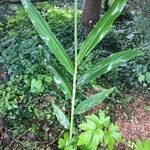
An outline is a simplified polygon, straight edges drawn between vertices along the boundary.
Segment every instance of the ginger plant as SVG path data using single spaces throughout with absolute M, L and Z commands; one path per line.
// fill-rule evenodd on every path
M 127 61 L 135 57 L 143 55 L 143 53 L 139 50 L 132 49 L 119 52 L 111 55 L 99 62 L 98 62 L 88 69 L 78 78 L 79 66 L 83 63 L 84 59 L 95 47 L 112 29 L 112 25 L 115 20 L 121 13 L 126 3 L 126 0 L 115 0 L 108 11 L 104 15 L 97 23 L 84 42 L 83 43 L 78 53 L 77 27 L 77 0 L 75 0 L 74 7 L 74 54 L 75 52 L 74 59 L 74 63 L 66 52 L 61 44 L 54 34 L 51 30 L 48 24 L 42 16 L 29 0 L 21 0 L 24 7 L 30 19 L 39 35 L 43 40 L 50 50 L 55 56 L 72 79 L 71 81 L 65 76 L 63 74 L 57 64 L 49 64 L 49 68 L 54 81 L 61 91 L 71 100 L 70 123 L 69 120 L 59 107 L 52 103 L 58 121 L 62 124 L 64 128 L 68 129 L 70 133 L 70 140 L 72 140 L 74 127 L 74 115 L 78 115 L 86 111 L 99 104 L 109 96 L 113 92 L 114 88 L 106 89 L 82 101 L 79 105 L 75 107 L 75 102 L 78 95 L 76 95 L 77 88 L 87 83 L 116 68 Z

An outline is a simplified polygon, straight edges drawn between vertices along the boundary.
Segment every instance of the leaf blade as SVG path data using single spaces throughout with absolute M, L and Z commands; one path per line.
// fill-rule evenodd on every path
M 61 110 L 59 107 L 54 104 L 52 104 L 54 111 L 55 116 L 56 114 L 57 119 L 60 123 L 65 129 L 69 129 L 69 121 L 65 115 Z
M 86 111 L 99 104 L 104 100 L 113 92 L 114 88 L 110 88 L 112 89 L 108 89 L 96 94 L 91 96 L 85 100 L 83 101 L 76 107 L 75 112 L 76 114 L 80 114 Z
M 126 0 L 116 0 L 113 4 L 111 8 L 106 13 L 97 23 L 95 27 L 90 33 L 85 41 L 82 45 L 80 51 L 78 55 L 78 65 L 82 59 L 99 43 L 110 31 L 113 23 L 115 19 L 119 16 L 123 9 L 126 3 Z
M 55 35 L 51 30 L 49 27 L 49 26 L 42 16 L 29 0 L 21 0 L 22 3 L 26 11 L 27 12 L 30 19 L 38 33 L 45 43 L 49 48 L 50 50 L 56 57 L 66 69 L 69 73 L 73 74 L 73 65 L 69 57 L 65 51 L 63 47 L 58 40 Z
M 92 131 L 86 131 L 88 132 L 84 132 L 79 135 L 79 139 L 77 144 L 78 146 L 83 145 L 88 145 L 89 144 L 92 137 L 92 133 L 93 135 Z
M 57 65 L 55 63 L 55 67 L 53 64 L 53 66 L 49 64 L 50 65 L 46 68 L 49 68 L 51 71 L 51 73 L 55 82 L 59 88 L 67 97 L 71 98 L 72 96 L 72 88 L 70 83 L 66 77 L 61 73 Z
M 135 57 L 137 57 L 143 55 L 143 54 L 144 53 L 139 50 L 129 50 L 125 51 L 119 52 L 109 56 L 108 57 L 103 59 L 103 60 L 99 62 L 95 65 L 86 71 L 85 74 L 84 74 L 79 78 L 78 82 L 78 86 L 85 85 L 83 84 L 87 83 L 92 80 L 110 71 L 111 70 L 116 68 L 127 61 Z
M 100 140 L 102 140 L 104 135 L 103 131 L 99 129 L 95 130 L 95 132 L 94 130 L 93 135 L 90 146 L 90 150 L 97 150 Z

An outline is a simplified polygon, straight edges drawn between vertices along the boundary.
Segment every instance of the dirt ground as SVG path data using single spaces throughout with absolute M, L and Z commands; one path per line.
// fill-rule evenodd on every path
M 122 134 L 124 138 L 124 139 L 134 141 L 137 139 L 143 140 L 150 139 L 150 111 L 146 110 L 145 108 L 146 106 L 150 106 L 150 98 L 146 99 L 142 98 L 138 98 L 138 99 L 127 107 L 124 112 L 120 114 L 120 117 L 118 118 L 116 122 L 120 128 Z M 130 119 L 125 119 L 125 116 L 130 115 L 130 112 L 132 112 Z

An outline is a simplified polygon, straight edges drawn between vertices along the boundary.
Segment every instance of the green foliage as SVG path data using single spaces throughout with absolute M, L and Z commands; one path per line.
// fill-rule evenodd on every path
M 52 81 L 52 77 L 48 75 L 38 75 L 37 79 L 33 78 L 31 80 L 30 88 L 31 86 L 30 91 L 32 93 L 39 93 L 44 92 L 44 82 L 46 85 L 46 82 L 49 86 L 50 85 Z
M 52 66 L 50 63 L 49 66 L 46 68 L 49 68 L 51 71 L 51 73 L 55 82 L 60 89 L 66 96 L 70 98 L 72 94 L 70 93 L 72 93 L 72 89 L 71 85 L 69 81 L 60 71 L 60 69 L 56 64 Z
M 51 100 L 44 98 L 50 95 L 52 97 L 58 98 L 59 102 L 58 104 L 64 103 L 65 98 L 56 88 L 53 83 L 53 74 L 49 71 L 48 64 L 49 60 L 56 62 L 52 54 L 46 52 L 48 49 L 43 43 L 36 32 L 29 20 L 26 13 L 22 7 L 17 7 L 16 14 L 7 18 L 6 24 L 3 23 L 0 27 L 2 30 L 2 35 L 0 39 L 0 67 L 3 66 L 3 70 L 5 73 L 6 77 L 0 84 L 0 113 L 2 118 L 6 121 L 8 130 L 9 129 L 16 134 L 11 135 L 15 138 L 20 134 L 24 133 L 28 128 L 33 127 L 32 131 L 33 136 L 38 136 L 42 140 L 54 140 L 56 135 L 52 136 L 52 133 L 48 132 L 51 125 L 53 129 L 59 131 L 58 127 L 60 127 L 55 120 L 56 119 L 51 111 L 53 110 L 50 101 Z M 47 3 L 41 3 L 37 5 L 39 11 L 41 11 L 44 17 L 51 26 L 51 28 L 56 34 L 56 35 L 66 48 L 72 47 L 73 39 L 73 11 L 70 7 L 66 9 L 52 6 Z M 70 53 L 72 53 L 70 48 Z
M 145 106 L 144 109 L 150 112 L 150 106 Z
M 143 57 L 137 58 L 130 62 L 120 68 L 119 69 L 119 73 L 116 77 L 117 79 L 114 84 L 118 84 L 118 88 L 122 88 L 125 87 L 131 90 L 137 91 L 137 90 L 145 94 L 145 93 L 149 92 L 147 87 L 149 87 L 149 86 L 146 81 L 142 82 L 142 84 L 138 82 L 137 81 L 140 72 L 144 77 L 146 72 L 149 72 L 150 64 L 149 58 L 150 56 L 149 45 L 149 41 L 150 37 L 149 30 L 150 18 L 149 20 L 148 14 L 150 14 L 150 6 L 149 8 L 150 3 L 148 2 L 144 2 L 140 4 L 142 5 L 142 11 L 138 10 L 135 11 L 135 8 L 131 13 L 131 11 L 126 12 L 126 13 L 130 14 L 131 18 L 125 19 L 124 19 L 120 22 L 116 22 L 116 26 L 113 31 L 113 32 L 116 38 L 116 35 L 118 39 L 114 38 L 115 42 L 121 45 L 122 49 L 131 48 L 141 48 L 145 55 Z M 109 75 L 110 79 L 114 72 L 113 72 Z M 111 83 L 115 81 L 110 80 L 110 84 Z M 110 50 L 114 47 L 109 47 Z M 122 86 L 122 81 L 125 81 L 124 82 Z
M 36 29 L 39 31 L 39 35 L 43 38 L 43 33 L 44 35 L 44 37 L 46 37 L 50 39 L 54 40 L 54 44 L 60 46 L 60 44 L 54 35 L 51 31 L 46 23 L 42 17 L 33 6 L 29 1 L 22 1 L 25 8 Z M 99 22 L 93 30 L 92 29 L 91 35 L 88 36 L 87 41 L 84 42 L 85 45 L 93 44 L 94 41 L 96 43 L 93 45 L 97 45 L 97 44 L 101 39 L 97 40 L 96 38 L 93 42 L 90 42 L 92 38 L 92 34 L 95 38 L 95 35 L 101 26 L 104 27 L 107 25 L 110 28 L 114 20 L 116 19 L 123 8 L 125 3 L 125 1 L 120 2 L 115 2 L 113 6 L 110 9 L 104 16 L 102 20 L 102 21 Z M 121 53 L 122 54 L 117 54 L 113 57 L 111 56 L 105 59 L 107 60 L 106 63 L 104 59 L 104 62 L 99 66 L 105 66 L 107 61 L 109 62 L 110 61 L 112 57 L 112 61 L 119 56 L 121 56 L 117 59 L 121 60 L 121 62 L 117 63 L 117 67 L 118 65 L 119 67 L 120 63 L 123 63 L 131 58 L 135 57 L 136 56 L 142 55 L 141 51 L 131 51 L 131 55 L 130 51 L 124 52 L 127 54 L 126 59 L 123 58 L 122 60 L 119 58 L 125 56 Z M 49 48 L 54 52 L 56 56 L 62 63 L 62 65 L 65 65 L 67 72 L 68 70 L 68 66 L 70 69 L 70 63 L 65 63 L 60 60 L 64 60 L 64 59 L 56 55 L 60 53 L 60 52 L 64 53 L 64 49 L 62 49 L 62 45 L 60 49 L 59 47 L 59 52 L 54 48 L 55 49 Z M 61 80 L 61 82 L 65 87 L 66 85 L 66 81 L 62 82 L 63 79 L 59 73 L 57 71 L 57 76 L 54 74 L 55 77 L 59 76 L 58 77 L 57 80 L 59 80 L 59 84 Z M 105 73 L 109 71 L 114 67 L 112 67 L 109 66 L 111 65 L 113 64 L 108 63 L 108 66 L 104 69 L 104 73 Z M 103 35 L 102 39 L 105 36 L 105 30 L 102 28 L 97 36 L 98 38 L 101 34 Z M 80 52 L 82 52 L 82 51 L 86 53 L 87 51 L 86 47 L 83 46 L 83 47 L 79 53 L 79 57 L 80 56 Z M 53 67 L 49 68 L 53 71 L 51 72 L 56 72 L 56 69 L 51 65 Z M 34 19 L 34 17 L 35 19 L 35 15 L 39 20 L 36 24 Z M 44 29 L 45 27 L 45 32 L 44 34 L 40 29 L 42 28 L 42 25 Z M 120 7 L 120 9 L 116 12 L 114 12 L 116 7 Z M 81 78 L 82 81 L 86 83 L 84 80 L 85 78 L 83 75 L 83 79 Z M 80 60 L 78 57 L 78 62 L 79 64 Z M 98 66 L 94 66 L 94 69 L 98 68 L 96 67 Z M 111 14 L 115 14 L 114 15 L 112 18 Z M 108 21 L 111 17 L 111 21 L 110 22 Z M 95 47 L 93 47 L 89 50 L 91 50 Z M 68 60 L 68 58 L 64 58 L 67 60 Z M 107 68 L 110 67 L 111 68 L 108 70 L 109 69 Z M 86 74 L 84 75 L 86 76 L 88 75 Z M 107 33 L 109 30 L 108 28 Z M 43 40 L 45 41 L 45 38 Z M 66 57 L 65 54 L 64 57 Z M 81 56 L 84 57 L 84 56 L 85 55 Z M 67 87 L 68 89 L 70 88 L 68 87 Z M 66 93 L 65 90 L 64 93 Z M 39 22 L 39 27 L 38 25 Z M 99 75 L 100 71 L 98 74 Z M 51 36 L 52 34 L 52 38 Z M 106 69 L 107 71 L 105 71 Z M 47 42 L 46 43 L 47 45 Z M 116 68 L 116 65 L 115 66 Z M 56 82 L 57 84 L 57 81 Z
M 90 33 L 81 47 L 80 51 L 78 55 L 78 65 L 82 59 L 87 55 L 88 55 L 93 48 L 109 33 L 112 27 L 112 25 L 114 21 L 120 14 L 124 7 L 126 3 L 126 0 L 121 0 L 123 1 L 115 1 L 115 2 L 105 15 L 99 20 L 95 27 Z M 120 9 L 115 9 L 118 8 Z
M 45 43 L 49 48 L 51 51 L 61 63 L 66 69 L 69 73 L 73 74 L 73 65 L 67 54 L 58 40 L 54 34 L 49 27 L 48 24 L 40 14 L 37 10 L 31 3 L 30 1 L 26 0 L 27 1 L 22 0 L 23 5 L 27 12 L 36 30 Z
M 74 138 L 70 141 L 69 133 L 64 133 L 63 138 L 59 138 L 58 144 L 58 148 L 65 150 L 76 150 L 75 139 Z
M 19 121 L 22 117 L 29 118 L 32 116 L 32 118 L 36 117 L 40 118 L 38 119 L 44 119 L 44 115 L 50 111 L 49 104 L 44 106 L 43 110 L 41 113 L 38 104 L 38 99 L 37 97 L 37 102 L 35 101 L 34 100 L 30 92 L 31 92 L 30 89 L 31 88 L 29 82 L 30 80 L 24 76 L 23 76 L 19 75 L 21 76 L 11 77 L 11 79 L 6 83 L 8 84 L 1 84 L 0 89 L 0 111 L 1 115 L 7 117 L 11 119 L 10 121 L 16 120 L 15 121 L 17 122 L 16 118 L 20 117 Z M 46 92 L 46 86 L 44 85 L 43 85 L 45 89 Z M 34 98 L 36 95 L 37 94 L 34 94 Z M 38 90 L 37 95 L 39 92 Z M 43 101 L 41 104 L 42 105 Z M 40 117 L 41 115 L 41 118 Z
M 61 77 L 64 75 L 56 69 L 55 66 L 51 63 L 49 68 L 53 74 L 54 80 L 63 92 L 66 96 L 72 97 L 71 102 L 71 112 L 70 135 L 70 141 L 72 138 L 73 130 L 74 112 L 74 108 L 76 96 L 76 88 L 77 90 L 76 84 L 78 69 L 77 71 L 78 66 L 83 58 L 104 38 L 106 34 L 108 34 L 111 28 L 114 21 L 120 14 L 126 3 L 126 0 L 119 1 L 119 0 L 115 1 L 108 11 L 96 25 L 87 38 L 81 47 L 78 55 L 77 52 L 77 1 L 75 1 L 75 30 L 74 34 L 75 40 L 75 59 L 74 70 L 72 66 L 71 60 L 58 40 L 55 35 L 51 30 L 46 22 L 42 16 L 32 4 L 29 0 L 22 0 L 23 5 L 29 16 L 33 24 L 39 35 L 43 40 L 49 48 L 50 50 L 56 57 L 69 73 L 73 74 L 73 91 L 70 95 L 69 89 L 71 91 L 67 77 Z M 84 84 L 94 79 L 98 76 L 106 73 L 124 63 L 134 57 L 143 55 L 142 51 L 129 50 L 127 51 L 118 53 L 113 55 L 106 58 L 101 62 L 91 68 L 89 74 L 88 70 L 84 75 L 79 78 L 79 84 L 82 80 L 83 84 Z M 94 106 L 98 104 L 112 93 L 113 89 L 109 90 L 105 94 L 101 93 L 95 96 L 93 96 L 87 100 L 87 108 L 83 107 L 84 102 L 79 105 L 79 108 L 83 108 L 80 110 L 77 106 L 77 113 L 80 113 L 90 109 Z M 64 114 L 57 106 L 53 105 L 55 113 L 59 122 L 66 128 L 68 127 L 68 122 L 66 117 Z M 105 143 L 109 145 L 109 149 L 112 149 L 115 141 L 112 133 L 107 133 L 108 138 L 105 138 Z M 92 145 L 93 149 L 96 149 L 99 142 L 99 137 L 97 142 Z M 94 134 L 94 140 L 89 143 L 95 142 L 95 138 L 100 135 L 98 135 L 99 131 Z M 110 128 L 110 131 L 117 131 L 117 129 L 113 129 L 113 124 Z M 91 102 L 92 99 L 92 104 Z M 117 132 L 116 135 L 117 137 Z
M 140 74 L 139 77 L 139 82 L 143 82 L 144 80 L 149 83 L 150 83 L 150 72 L 146 72 L 145 75 Z
M 8 22 L 3 26 L 3 30 L 5 30 L 5 36 L 0 39 L 1 44 L 0 45 L 0 63 L 2 64 L 4 72 L 6 72 L 6 77 L 5 81 L 8 84 L 1 84 L 0 89 L 0 109 L 1 117 L 6 118 L 6 122 L 8 123 L 8 127 L 12 127 L 13 123 L 16 128 L 20 129 L 22 123 L 25 117 L 29 124 L 33 122 L 37 122 L 38 129 L 40 127 L 40 123 L 43 119 L 45 123 L 42 125 L 46 128 L 41 134 L 41 131 L 36 130 L 36 134 L 41 135 L 47 139 L 49 135 L 46 135 L 48 124 L 52 121 L 53 115 L 51 111 L 52 109 L 49 102 L 42 99 L 45 97 L 40 97 L 44 94 L 50 95 L 54 95 L 60 97 L 60 100 L 63 101 L 60 93 L 55 89 L 57 91 L 57 95 L 53 90 L 55 87 L 51 81 L 53 76 L 52 76 L 47 67 L 47 62 L 45 62 L 45 56 L 52 59 L 53 57 L 45 52 L 47 47 L 43 46 L 43 42 L 39 39 L 37 33 L 33 28 L 23 8 L 19 7 L 16 11 L 16 15 L 8 17 Z M 67 47 L 69 47 L 73 41 L 73 34 L 72 36 L 73 28 L 73 22 L 72 24 L 73 16 L 73 12 L 71 8 L 67 10 L 56 7 L 50 6 L 48 3 L 38 4 L 38 8 L 46 18 L 51 26 L 53 31 L 57 34 L 57 36 L 63 44 Z M 60 31 L 60 26 L 64 28 Z M 56 22 L 59 20 L 59 23 Z M 39 97 L 40 99 L 36 98 Z
M 26 95 L 24 94 L 28 94 L 26 92 L 27 89 L 28 91 L 29 85 L 23 83 L 25 82 L 22 82 L 23 78 L 22 76 L 17 76 L 16 78 L 12 77 L 10 81 L 7 82 L 7 85 L 3 84 L 1 84 L 0 89 L 0 112 L 2 115 L 2 116 L 7 114 L 9 111 L 12 112 L 18 108 L 18 110 L 14 113 L 17 114 L 19 110 L 20 111 L 19 105 L 22 103 L 23 103 L 24 98 Z M 10 116 L 16 117 L 13 113 L 9 115 L 12 115 Z M 25 90 L 22 90 L 23 89 Z
M 148 86 L 150 82 L 150 72 L 146 72 L 144 73 L 139 73 L 138 77 L 138 81 L 142 84 L 143 84 L 143 86 L 149 87 Z M 148 88 L 148 89 L 149 89 L 150 88 Z
M 142 142 L 139 140 L 137 140 L 135 146 L 135 150 L 149 150 L 150 146 L 150 140 L 146 140 L 143 142 Z
M 59 107 L 53 104 L 51 105 L 53 105 L 54 113 L 56 116 L 58 120 L 61 124 L 61 126 L 62 124 L 65 129 L 69 129 L 69 122 L 65 115 L 64 114 L 59 108 Z
M 129 60 L 133 58 L 144 54 L 141 51 L 137 50 L 126 50 L 128 51 L 119 52 L 112 55 L 106 58 L 99 62 L 95 65 L 90 68 L 79 78 L 78 83 L 80 85 L 82 85 L 98 77 L 99 76 L 100 76 L 114 69 L 115 69 L 123 63 L 124 63 Z
M 84 131 L 80 134 L 78 142 L 78 145 L 86 145 L 88 149 L 95 150 L 97 150 L 97 148 L 100 142 L 101 147 L 102 146 L 108 146 L 108 149 L 111 150 L 112 150 L 115 143 L 116 142 L 120 142 L 121 140 L 121 133 L 120 135 L 119 130 L 118 126 L 117 126 L 112 123 L 110 123 L 110 117 L 106 117 L 104 112 L 102 111 L 100 111 L 98 115 L 99 116 L 94 115 L 88 116 L 86 118 L 86 123 L 81 123 L 83 124 L 79 125 L 79 128 Z
M 85 100 L 83 101 L 76 107 L 75 112 L 76 114 L 80 114 L 86 111 L 91 109 L 93 107 L 99 104 L 109 96 L 114 90 L 114 88 L 112 88 L 110 89 L 104 90 L 101 92 L 91 96 Z
M 31 20 L 36 28 L 37 33 L 33 28 L 26 14 L 22 8 L 17 9 L 15 16 L 9 17 L 6 25 L 0 25 L 0 31 L 7 31 L 6 35 L 0 39 L 2 43 L 0 47 L 3 51 L 0 51 L 0 63 L 4 64 L 4 69 L 6 72 L 8 83 L 7 85 L 3 84 L 0 88 L 0 113 L 9 120 L 11 127 L 16 127 L 20 124 L 22 125 L 19 130 L 23 127 L 26 128 L 31 128 L 33 133 L 37 133 L 40 138 L 51 139 L 55 139 L 49 136 L 49 126 L 53 124 L 55 126 L 55 122 L 52 114 L 52 110 L 63 127 L 67 129 L 69 128 L 69 121 L 65 115 L 66 111 L 62 111 L 58 106 L 54 105 L 55 104 L 63 103 L 65 108 L 66 103 L 70 107 L 70 103 L 66 100 L 72 97 L 72 84 L 73 65 L 72 61 L 73 51 L 73 18 L 73 10 L 69 8 L 65 9 L 50 6 L 47 2 L 36 6 L 41 13 L 41 16 L 29 1 L 22 0 Z M 95 150 L 99 144 L 103 147 L 107 147 L 112 150 L 115 142 L 120 140 L 120 136 L 118 132 L 118 128 L 113 124 L 111 124 L 109 119 L 101 111 L 98 116 L 93 115 L 87 117 L 87 122 L 85 126 L 90 125 L 92 131 L 84 130 L 81 134 L 78 142 L 81 149 L 87 149 L 86 144 L 90 143 Z M 78 70 L 78 84 L 80 86 L 89 82 L 94 83 L 96 78 L 99 77 L 103 78 L 104 74 L 114 69 L 116 69 L 110 73 L 111 78 L 116 79 L 117 67 L 121 65 L 133 57 L 143 55 L 142 51 L 136 50 L 128 50 L 114 54 L 104 59 L 93 66 L 93 62 L 88 60 L 88 63 L 82 63 Z M 117 0 L 99 22 L 82 45 L 78 55 L 78 64 L 105 36 L 110 30 L 114 21 L 119 15 L 125 4 L 125 0 L 121 1 Z M 100 103 L 112 93 L 114 89 L 110 88 L 94 95 L 81 102 L 76 108 L 77 114 L 79 114 L 88 110 Z M 77 142 L 76 137 L 71 140 L 68 133 L 64 135 L 64 139 L 59 140 L 59 149 L 72 150 L 77 148 Z M 57 98 L 57 102 L 53 104 L 53 110 L 51 107 L 51 100 L 45 101 L 43 94 L 51 95 Z M 128 36 L 129 41 L 124 42 L 125 44 L 130 43 L 134 40 L 135 35 Z M 144 74 L 144 80 L 149 83 L 149 74 Z M 52 82 L 53 81 L 57 84 L 58 90 Z M 27 120 L 28 126 L 26 123 L 22 123 L 23 120 Z M 43 40 L 43 41 L 38 37 L 37 31 Z M 14 76 L 14 79 L 9 79 L 9 76 Z M 129 45 L 122 49 L 129 49 Z M 61 95 L 59 89 L 65 94 Z M 97 51 L 92 54 L 97 56 Z M 100 60 L 94 58 L 95 62 Z M 89 140 L 87 143 L 83 140 Z M 90 77 L 88 73 L 86 73 L 90 71 Z M 66 69 L 64 71 L 63 65 Z M 42 43 L 45 42 L 46 46 Z M 119 51 L 121 48 L 115 51 Z M 66 51 L 63 49 L 69 49 Z M 59 131 L 60 129 L 55 129 Z M 51 30 L 49 27 L 50 24 Z
M 141 14 L 140 12 L 140 10 L 136 16 L 135 14 L 134 21 L 136 24 L 136 29 L 142 36 L 142 44 L 141 46 L 148 48 L 149 48 L 150 44 L 149 42 L 150 36 L 150 17 L 149 19 L 150 11 L 150 2 L 146 1 L 141 4 L 142 10 Z
M 105 116 L 105 113 L 102 111 L 100 111 L 98 115 L 99 116 L 94 115 L 86 116 L 86 122 L 83 123 L 79 125 L 80 130 L 81 128 L 81 134 L 80 132 L 79 136 L 74 136 L 73 140 L 70 143 L 69 134 L 67 133 L 65 133 L 63 138 L 60 138 L 58 144 L 59 142 L 59 146 L 57 146 L 61 149 L 68 150 L 74 150 L 78 148 L 79 149 L 84 150 L 82 149 L 89 150 L 97 150 L 99 146 L 102 148 L 106 148 L 106 146 L 109 150 L 113 150 L 114 144 L 118 142 L 121 142 L 122 140 L 121 133 L 120 135 L 118 126 L 110 122 L 110 117 Z M 78 140 L 75 140 L 76 139 Z
M 52 135 L 52 133 L 48 131 L 50 130 L 50 126 L 55 130 L 59 132 L 60 130 L 57 128 L 60 127 L 55 120 L 56 119 L 54 115 L 53 114 L 53 109 L 50 102 L 51 100 L 50 98 L 46 98 L 50 95 L 55 95 L 57 98 L 57 94 L 53 92 L 53 88 L 48 84 L 50 83 L 42 83 L 44 87 L 44 93 L 48 95 L 46 96 L 45 94 L 45 96 L 38 92 L 34 93 L 31 93 L 30 88 L 31 90 L 30 83 L 30 79 L 29 79 L 22 75 L 21 77 L 21 75 L 16 77 L 11 77 L 11 79 L 6 83 L 8 84 L 1 84 L 0 89 L 0 110 L 1 118 L 6 122 L 7 128 L 11 133 L 12 138 L 17 139 L 18 137 L 19 136 L 23 134 L 23 138 L 24 138 L 24 134 L 29 128 L 28 134 L 35 139 L 37 136 L 41 141 L 54 140 L 56 137 L 56 135 Z M 23 145 L 20 142 L 22 142 L 25 148 L 24 142 L 20 139 L 19 139 L 20 143 L 16 143 L 19 145 Z M 36 143 L 30 143 L 31 145 L 29 148 Z M 27 136 L 27 141 L 31 139 Z M 62 99 L 61 97 L 60 100 Z
M 48 49 L 39 38 L 36 32 L 22 7 L 19 7 L 16 11 L 16 15 L 8 17 L 7 21 L 8 22 L 2 26 L 4 26 L 5 34 L 4 38 L 1 38 L 0 41 L 2 44 L 0 45 L 0 49 L 3 49 L 3 51 L 0 51 L 1 58 L 0 60 L 3 65 L 4 63 L 4 68 L 5 70 L 9 70 L 9 74 L 15 73 L 16 74 L 20 73 L 23 74 L 28 70 L 32 71 L 37 70 L 35 71 L 44 69 L 45 66 L 43 64 L 41 60 L 42 58 L 44 61 L 45 55 L 44 51 L 48 50 Z M 68 48 L 72 47 L 73 39 L 73 11 L 71 8 L 64 10 L 66 9 L 61 9 L 57 7 L 52 6 L 47 3 L 43 3 L 43 4 L 38 5 L 38 9 L 42 12 L 43 17 L 48 21 L 48 23 L 51 27 L 52 31 L 54 31 L 61 43 L 67 48 Z M 71 49 L 70 49 L 69 53 L 72 53 Z M 52 56 L 50 55 L 50 56 L 52 60 Z

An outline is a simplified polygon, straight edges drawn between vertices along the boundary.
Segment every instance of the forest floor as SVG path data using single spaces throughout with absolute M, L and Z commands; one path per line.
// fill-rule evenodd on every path
M 113 114 L 114 114 L 117 116 L 116 123 L 120 128 L 121 133 L 124 139 L 124 144 L 118 145 L 117 144 L 115 150 L 125 150 L 129 142 L 129 141 L 134 142 L 138 139 L 142 140 L 150 139 L 150 111 L 146 110 L 145 108 L 146 106 L 150 106 L 150 97 L 144 97 L 146 98 L 139 97 L 132 103 L 127 106 L 126 109 L 122 110 L 119 106 L 115 106 Z M 85 113 L 88 114 L 95 113 L 99 111 L 100 109 L 104 109 L 107 105 L 104 103 L 102 103 L 94 108 L 89 112 Z M 57 139 L 52 145 L 48 143 L 46 145 L 48 144 L 51 148 L 51 146 L 56 148 L 57 143 Z M 44 147 L 46 147 L 43 144 L 43 142 L 41 142 Z
M 146 99 L 139 97 L 136 101 L 129 105 L 128 106 L 124 111 L 119 114 L 119 117 L 116 122 L 120 128 L 122 134 L 124 138 L 124 139 L 134 141 L 137 139 L 146 140 L 146 139 L 150 139 L 150 111 L 146 110 L 146 107 L 149 106 L 150 106 L 150 97 L 146 97 Z M 126 116 L 130 116 L 130 118 L 126 118 Z
M 131 103 L 125 108 L 120 107 L 120 105 L 117 105 L 113 106 L 112 111 L 113 109 L 112 115 L 115 115 L 116 119 L 115 120 L 116 123 L 119 127 L 124 140 L 124 145 L 118 145 L 116 148 L 116 150 L 125 150 L 123 149 L 127 146 L 129 141 L 135 142 L 138 139 L 142 140 L 150 139 L 150 111 L 146 109 L 144 109 L 148 106 L 150 106 L 150 95 L 143 97 L 136 97 L 135 95 L 134 102 Z M 102 103 L 86 113 L 84 114 L 90 114 L 99 112 L 100 109 L 105 109 L 107 108 L 107 104 L 106 103 Z M 3 78 L 4 75 L 1 71 L 0 74 L 0 78 Z M 57 145 L 56 140 L 54 143 L 55 147 Z M 0 125 L 0 129 L 3 123 L 1 121 Z M 0 138 L 1 142 L 3 140 L 5 140 Z M 4 135 L 5 135 L 4 131 L 3 134 Z M 2 130 L 5 131 L 5 129 Z M 5 141 L 6 143 L 8 142 L 6 141 Z M 50 144 L 48 143 L 47 143 L 48 145 Z M 6 139 L 8 140 L 7 137 Z M 1 132 L 1 128 L 0 130 Z M 1 135 L 0 137 L 2 137 Z M 12 140 L 13 142 L 13 139 Z

